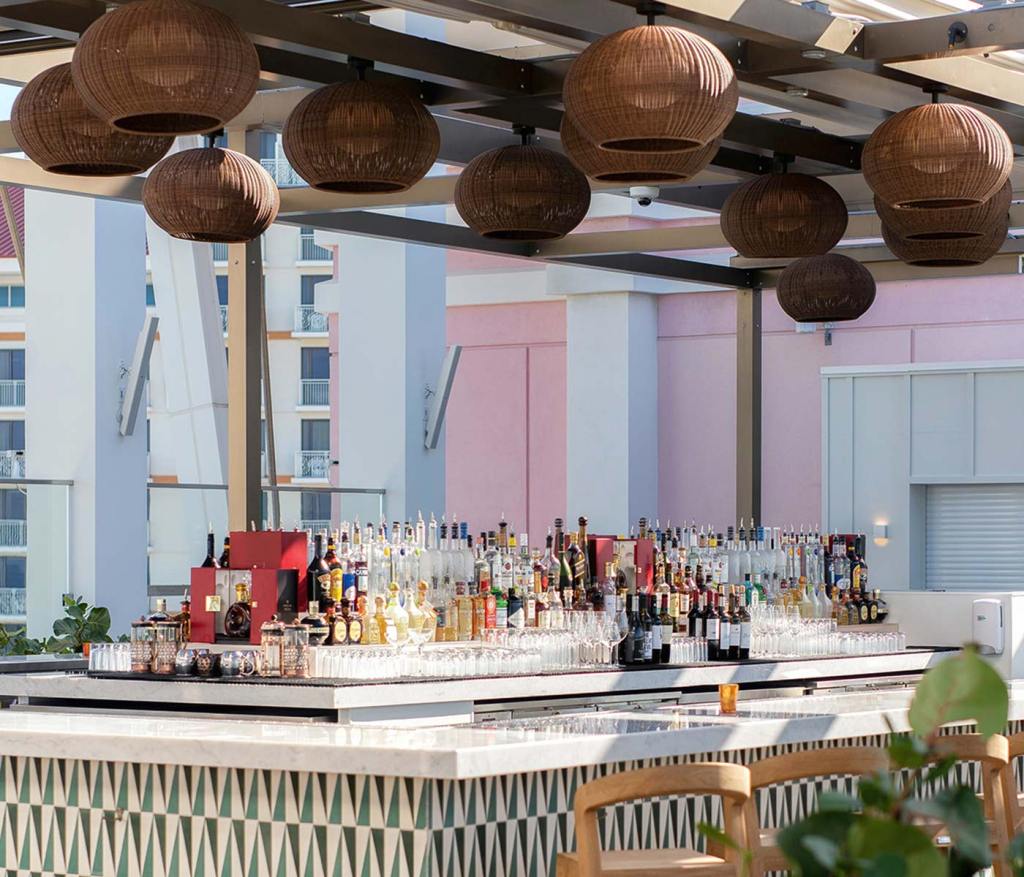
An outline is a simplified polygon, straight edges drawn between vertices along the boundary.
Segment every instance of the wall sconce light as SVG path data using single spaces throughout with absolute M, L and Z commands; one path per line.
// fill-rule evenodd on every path
M 873 541 L 876 546 L 884 546 L 888 544 L 889 540 L 888 522 L 876 521 L 874 525 L 873 537 Z

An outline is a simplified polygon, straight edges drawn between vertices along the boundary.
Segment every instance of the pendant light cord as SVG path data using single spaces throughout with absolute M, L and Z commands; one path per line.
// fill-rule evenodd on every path
M 357 81 L 366 81 L 366 71 L 373 68 L 373 60 L 349 56 L 349 65 L 356 71 Z
M 513 132 L 521 137 L 521 145 L 526 146 L 531 144 L 533 136 L 537 130 L 532 126 L 517 123 L 513 125 Z
M 642 0 L 642 2 L 638 3 L 636 9 L 637 13 L 646 17 L 646 25 L 651 26 L 656 25 L 656 17 L 666 13 L 664 3 L 653 0 Z
M 224 136 L 224 129 L 222 128 L 207 133 L 205 134 L 206 144 L 206 148 L 216 148 L 216 143 L 217 139 Z

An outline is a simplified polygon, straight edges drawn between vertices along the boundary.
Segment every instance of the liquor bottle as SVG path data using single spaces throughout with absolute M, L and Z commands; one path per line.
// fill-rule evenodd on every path
M 715 609 L 719 622 L 718 661 L 728 661 L 731 643 L 731 618 L 724 603 L 724 586 L 719 586 L 723 589 L 714 594 L 716 602 Z
M 878 623 L 878 606 L 876 597 L 877 590 L 866 593 L 864 602 L 867 608 L 867 618 L 866 623 L 873 624 Z
M 614 560 L 605 563 L 605 574 L 600 589 L 600 608 L 608 618 L 615 618 L 618 614 L 615 566 Z M 595 604 L 595 609 L 599 608 Z
M 634 619 L 633 604 L 633 594 L 627 594 L 626 599 L 626 623 L 627 627 L 626 634 L 620 643 L 619 656 L 619 664 L 625 666 L 632 664 L 634 661 L 634 646 L 635 644 L 633 630 Z
M 306 625 L 309 629 L 309 642 L 311 646 L 320 645 L 324 644 L 328 637 L 330 632 L 328 625 L 320 613 L 319 609 L 319 605 L 317 601 L 311 600 L 308 605 L 308 611 L 306 615 L 299 619 L 299 623 Z
M 207 548 L 206 557 L 200 568 L 220 568 L 214 553 L 214 536 L 212 526 L 207 535 Z
M 375 602 L 374 613 L 367 626 L 366 639 L 370 645 L 381 645 L 387 643 L 387 622 L 384 597 L 379 595 L 374 598 Z
M 334 611 L 327 614 L 328 625 L 331 631 L 327 644 L 334 645 L 349 645 L 350 605 L 348 600 L 343 597 L 338 600 Z
M 661 663 L 662 651 L 662 625 L 658 610 L 657 600 L 656 596 L 651 595 L 648 600 L 648 609 L 649 621 L 651 632 L 651 663 L 656 664 Z
M 729 659 L 733 661 L 739 660 L 741 643 L 741 625 L 740 614 L 737 607 L 737 597 L 735 588 L 730 585 L 727 612 L 729 616 L 730 631 L 729 652 Z
M 675 623 L 669 611 L 669 597 L 663 594 L 662 598 L 660 618 L 661 626 L 661 663 L 668 664 L 670 660 L 671 652 L 672 638 L 675 631 Z
M 408 617 L 408 629 L 415 642 L 421 642 L 424 634 L 424 628 L 426 621 L 426 614 L 418 603 L 411 587 L 405 590 L 404 608 Z
M 438 612 L 428 598 L 428 583 L 424 581 L 419 581 L 415 601 L 415 605 L 424 618 L 421 630 L 421 641 L 426 642 L 436 640 L 438 620 Z
M 547 612 L 544 613 L 548 618 L 548 626 L 552 629 L 562 629 L 564 626 L 564 608 L 560 590 L 557 586 L 557 580 L 549 580 L 548 589 Z
M 173 618 L 181 624 L 180 633 L 180 639 L 183 645 L 188 644 L 191 640 L 191 601 L 187 595 L 182 598 L 180 605 L 180 610 Z
M 330 577 L 330 597 L 337 605 L 344 596 L 348 598 L 350 605 L 352 597 L 346 593 L 345 584 L 345 570 L 337 555 L 335 539 L 332 533 L 328 536 L 327 547 L 324 557 L 324 561 L 327 565 Z
M 874 598 L 876 605 L 876 619 L 877 623 L 885 623 L 888 616 L 889 610 L 888 604 L 884 599 L 880 590 L 876 589 L 874 591 Z
M 582 552 L 579 546 L 577 533 L 571 532 L 568 535 L 569 543 L 564 555 L 567 574 L 571 587 L 575 593 L 581 586 L 585 591 L 586 583 L 584 576 L 585 565 L 582 559 Z
M 585 589 L 590 588 L 594 575 L 590 567 L 587 531 L 588 519 L 583 516 L 579 516 L 578 523 L 577 543 L 580 550 L 580 555 L 576 562 L 582 568 L 574 569 L 574 578 L 582 580 Z
M 224 618 L 224 632 L 227 637 L 234 639 L 248 639 L 251 631 L 251 610 L 248 584 L 243 581 L 235 583 L 236 600 L 229 606 Z M 210 545 L 212 549 L 212 533 Z
M 704 638 L 704 593 L 699 591 L 697 599 L 693 601 L 688 614 L 687 621 L 687 633 L 689 637 L 698 638 Z
M 219 567 L 226 569 L 230 568 L 230 546 L 229 537 L 225 536 L 223 543 L 223 548 L 222 553 L 219 559 Z
M 387 633 L 386 642 L 391 643 L 404 644 L 409 638 L 409 613 L 399 604 L 399 589 L 397 583 L 393 582 L 389 586 L 389 593 L 387 606 L 385 612 L 387 623 Z
M 642 633 L 641 662 L 647 664 L 653 663 L 653 638 L 654 634 L 650 615 L 648 609 L 645 595 L 639 595 L 640 604 L 638 625 Z
M 322 535 L 318 533 L 314 537 L 314 555 L 307 568 L 307 588 L 310 601 L 316 601 L 321 605 L 326 605 L 331 599 L 331 577 L 330 570 L 322 554 Z
M 720 621 L 719 616 L 714 606 L 714 592 L 708 588 L 701 596 L 703 601 L 703 622 L 704 636 L 707 642 L 707 657 L 709 661 L 719 661 Z
M 752 627 L 752 619 L 748 607 L 748 600 L 745 595 L 741 593 L 738 611 L 740 631 L 740 641 L 738 658 L 742 661 L 750 658 L 750 650 Z
M 526 613 L 523 597 L 520 595 L 518 586 L 514 585 L 508 595 L 506 608 L 507 616 L 507 626 L 510 628 L 521 629 L 526 626 Z M 500 602 L 498 612 L 500 613 Z
M 171 620 L 167 612 L 167 604 L 165 598 L 157 598 L 154 612 L 147 616 L 147 620 L 152 622 L 165 621 Z
M 495 609 L 494 612 L 494 627 L 497 629 L 507 629 L 509 625 L 509 598 L 504 590 L 496 590 L 493 595 Z
M 558 589 L 562 594 L 564 603 L 564 593 L 571 588 L 572 580 L 572 571 L 566 556 L 567 550 L 567 540 L 562 531 L 562 519 L 555 518 L 555 537 L 554 548 L 559 561 L 559 573 L 557 581 Z

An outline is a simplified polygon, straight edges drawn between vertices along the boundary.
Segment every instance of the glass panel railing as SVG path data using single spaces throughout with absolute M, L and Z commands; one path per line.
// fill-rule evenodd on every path
M 308 407 L 329 407 L 329 379 L 300 379 L 300 405 Z
M 305 334 L 315 334 L 328 333 L 328 321 L 326 315 L 315 310 L 314 305 L 298 305 L 295 310 L 294 323 L 294 332 Z
M 299 261 L 306 261 L 329 262 L 333 259 L 331 251 L 316 244 L 313 234 L 300 234 L 300 246 Z
M 0 489 L 15 492 L 25 499 L 7 498 L 6 507 L 10 510 L 24 509 L 24 520 L 13 516 L 0 520 L 0 624 L 12 628 L 27 627 L 29 636 L 44 638 L 51 634 L 54 620 L 63 615 L 62 599 L 71 587 L 69 540 L 71 482 L 42 479 L 0 479 Z
M 20 408 L 25 406 L 25 382 L 22 378 L 17 380 L 0 380 L 0 408 Z

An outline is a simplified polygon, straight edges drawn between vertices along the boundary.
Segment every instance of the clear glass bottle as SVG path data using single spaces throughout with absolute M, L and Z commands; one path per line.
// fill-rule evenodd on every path
M 251 630 L 251 609 L 248 583 L 244 581 L 235 583 L 235 600 L 226 611 L 224 622 L 224 634 L 228 637 L 234 639 L 249 639 Z

